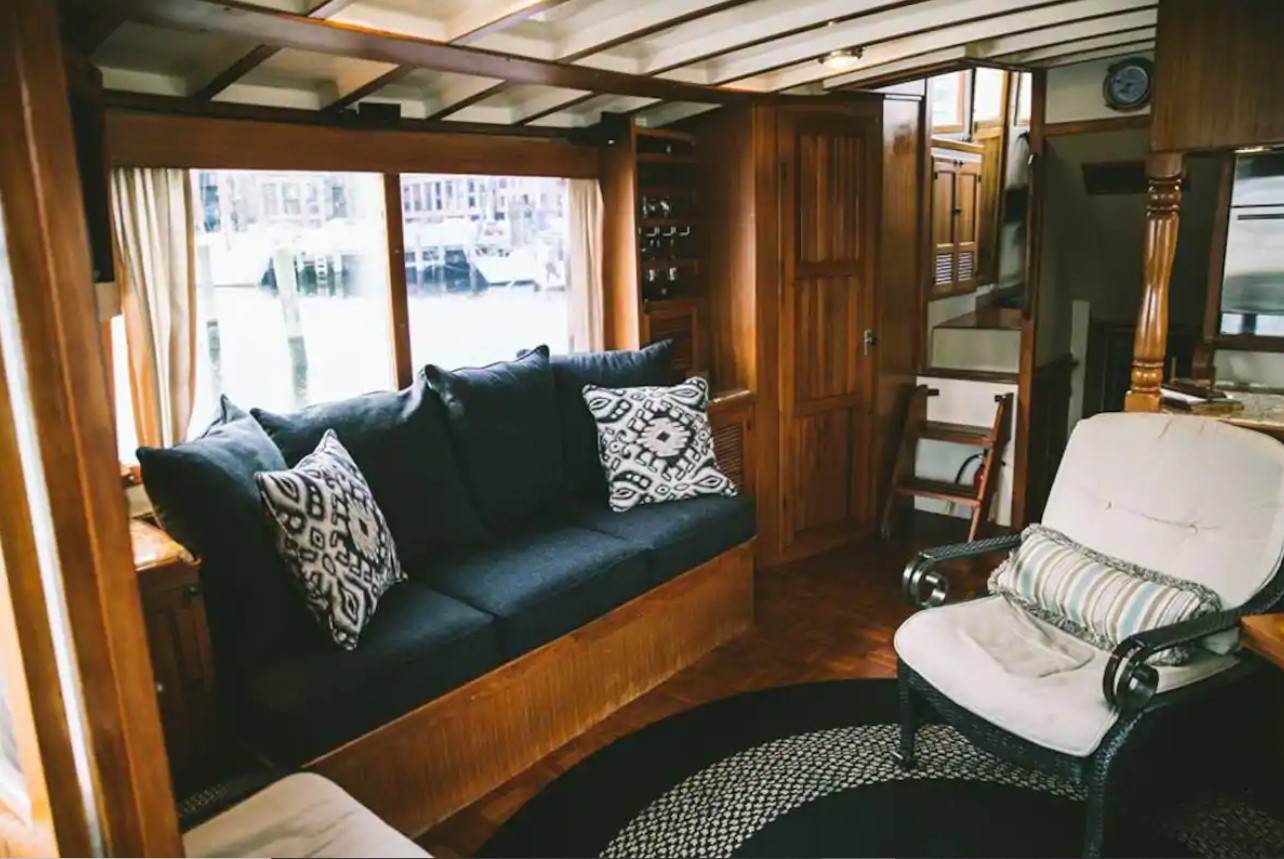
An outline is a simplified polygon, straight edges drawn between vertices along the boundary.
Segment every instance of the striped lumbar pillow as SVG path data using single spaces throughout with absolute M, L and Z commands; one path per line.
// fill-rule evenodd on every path
M 1034 524 L 1023 532 L 1021 545 L 992 574 L 988 582 L 990 593 L 1006 595 L 1037 617 L 1103 649 L 1110 650 L 1129 636 L 1220 610 L 1220 597 L 1207 587 L 1104 556 L 1077 543 L 1058 531 Z M 1190 660 L 1193 649 L 1178 647 L 1155 655 L 1150 661 L 1157 665 L 1180 665 Z

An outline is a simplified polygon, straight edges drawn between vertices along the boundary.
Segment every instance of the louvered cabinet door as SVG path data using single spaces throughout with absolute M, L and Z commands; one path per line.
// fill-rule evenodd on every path
M 674 340 L 673 366 L 675 378 L 685 378 L 702 370 L 700 347 L 700 302 L 695 299 L 678 299 L 648 304 L 643 314 L 644 322 L 643 343 L 648 344 L 668 339 Z
M 955 218 L 957 178 L 958 174 L 956 162 L 937 158 L 933 163 L 932 204 L 933 292 L 947 294 L 952 291 L 956 280 L 956 261 Z
M 875 118 L 800 112 L 783 112 L 778 127 L 778 150 L 782 161 L 780 207 L 782 271 L 780 318 L 780 511 L 782 553 L 799 556 L 870 530 L 873 510 L 869 452 L 872 360 L 863 347 L 862 332 L 875 327 L 872 315 L 873 248 L 876 211 L 872 209 L 882 155 Z
M 959 165 L 955 186 L 955 290 L 962 291 L 974 289 L 978 283 L 980 227 L 982 222 L 981 213 L 982 196 L 981 181 L 981 165 L 977 163 L 964 163 Z

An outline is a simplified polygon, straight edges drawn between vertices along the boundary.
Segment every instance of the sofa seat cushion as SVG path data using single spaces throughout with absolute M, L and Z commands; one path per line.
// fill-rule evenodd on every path
M 643 505 L 623 513 L 613 512 L 604 505 L 578 504 L 573 506 L 570 518 L 572 524 L 634 543 L 647 549 L 651 585 L 658 585 L 679 575 L 754 537 L 756 532 L 755 506 L 753 501 L 740 497 L 710 496 L 656 505 Z
M 186 856 L 193 857 L 259 856 L 332 857 L 372 856 L 387 857 L 426 857 L 430 855 L 408 838 L 395 830 L 332 781 L 312 773 L 298 773 L 283 778 L 185 834 L 182 838 Z
M 996 726 L 1043 747 L 1079 758 L 1092 754 L 1119 716 L 1104 699 L 1102 684 L 1108 653 L 1030 615 L 1003 596 L 992 596 L 921 611 L 911 616 L 895 633 L 894 644 L 897 656 L 951 701 Z M 1184 666 L 1157 668 L 1159 692 L 1193 683 L 1236 665 L 1237 657 L 1198 653 Z
M 498 666 L 502 661 L 493 617 L 414 581 L 394 585 L 381 600 L 379 610 L 364 631 L 360 644 L 354 651 L 341 651 L 312 641 L 302 642 L 274 657 L 251 678 L 249 692 L 253 730 L 270 756 L 278 762 L 299 764 L 387 722 Z
M 376 392 L 340 401 L 315 405 L 293 414 L 279 415 L 256 408 L 251 412 L 281 452 L 287 466 L 292 467 L 315 450 L 327 430 L 333 430 L 361 470 L 391 530 L 403 565 L 414 565 L 444 545 L 466 545 L 488 542 L 492 537 L 477 515 L 457 464 L 441 402 L 420 377 L 414 384 L 398 392 Z
M 556 527 L 517 534 L 501 543 L 448 559 L 420 572 L 433 587 L 496 618 L 501 650 L 506 659 L 514 658 L 591 621 L 648 590 L 649 583 L 645 551 L 641 546 L 593 531 L 572 527 Z

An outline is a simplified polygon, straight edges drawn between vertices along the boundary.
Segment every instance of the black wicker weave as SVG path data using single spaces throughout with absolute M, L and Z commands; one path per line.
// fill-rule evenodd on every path
M 919 721 L 918 704 L 925 703 L 976 746 L 1008 761 L 1066 779 L 1085 791 L 1084 857 L 1102 856 L 1107 808 L 1115 811 L 1128 792 L 1120 787 L 1131 775 L 1121 764 L 1143 745 L 1162 747 L 1167 742 L 1180 740 L 1185 723 L 1162 715 L 1185 709 L 1178 706 L 1211 697 L 1251 672 L 1257 666 L 1246 660 L 1233 668 L 1196 683 L 1156 695 L 1157 673 L 1146 661 L 1152 654 L 1236 627 L 1243 616 L 1271 611 L 1284 599 L 1284 576 L 1278 568 L 1273 578 L 1244 606 L 1129 637 L 1113 650 L 1103 677 L 1103 696 L 1121 714 L 1091 756 L 1081 758 L 1052 750 L 1008 732 L 954 703 L 898 658 L 898 679 L 901 714 L 901 739 L 894 758 L 909 769 L 915 765 L 914 740 Z M 1019 534 L 926 550 L 908 564 L 903 577 L 903 595 L 921 609 L 940 606 L 948 592 L 948 579 L 933 567 L 943 561 L 978 556 L 1017 547 Z M 922 595 L 923 584 L 931 585 L 931 592 Z

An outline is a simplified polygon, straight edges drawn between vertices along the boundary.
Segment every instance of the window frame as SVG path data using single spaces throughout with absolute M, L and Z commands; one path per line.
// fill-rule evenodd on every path
M 972 76 L 969 70 L 963 69 L 955 72 L 939 75 L 934 78 L 952 78 L 958 81 L 957 110 L 958 122 L 944 123 L 938 122 L 934 110 L 931 124 L 931 134 L 954 134 L 963 133 L 966 129 L 968 121 L 967 110 L 969 92 Z M 932 96 L 929 92 L 929 102 Z

